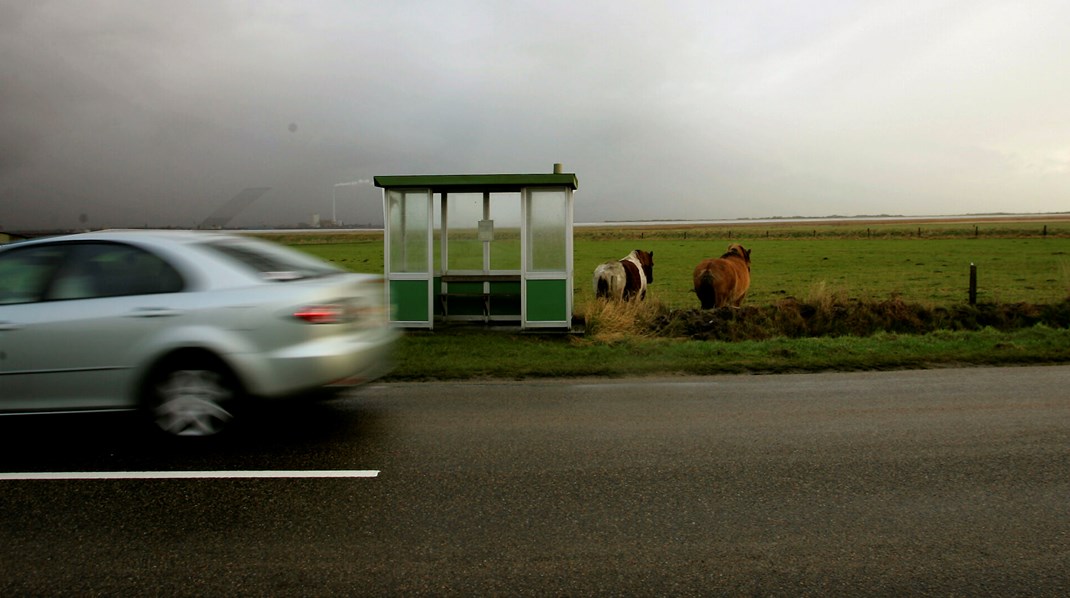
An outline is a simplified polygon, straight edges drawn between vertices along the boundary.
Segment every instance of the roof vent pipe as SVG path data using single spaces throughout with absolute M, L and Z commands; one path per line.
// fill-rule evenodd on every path
M 560 163 L 554 163 L 553 168 L 553 173 L 556 174 L 562 174 L 562 164 Z

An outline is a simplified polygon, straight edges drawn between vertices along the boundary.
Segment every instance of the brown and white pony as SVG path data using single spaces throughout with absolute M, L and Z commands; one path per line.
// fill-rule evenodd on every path
M 653 252 L 648 252 L 636 249 L 627 256 L 617 261 L 608 261 L 596 267 L 594 271 L 593 284 L 596 297 L 614 300 L 629 300 L 633 298 L 645 299 L 647 285 L 653 282 Z
M 732 244 L 720 258 L 704 260 L 695 267 L 693 275 L 694 291 L 700 300 L 702 309 L 718 308 L 728 306 L 740 307 L 750 286 L 750 257 L 751 251 L 738 244 Z

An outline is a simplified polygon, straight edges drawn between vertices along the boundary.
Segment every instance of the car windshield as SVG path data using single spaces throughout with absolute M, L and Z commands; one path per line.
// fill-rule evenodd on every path
M 287 281 L 318 277 L 336 274 L 343 271 L 326 262 L 290 249 L 265 242 L 260 242 L 249 239 L 227 239 L 208 242 L 205 245 L 209 250 L 241 263 L 246 267 L 258 272 L 263 279 L 274 281 Z

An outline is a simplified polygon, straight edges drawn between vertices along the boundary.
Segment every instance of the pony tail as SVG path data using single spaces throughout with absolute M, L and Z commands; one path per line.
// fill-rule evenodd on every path
M 695 291 L 701 303 L 702 309 L 709 309 L 716 306 L 716 278 L 710 269 L 703 271 L 699 278 L 697 287 Z

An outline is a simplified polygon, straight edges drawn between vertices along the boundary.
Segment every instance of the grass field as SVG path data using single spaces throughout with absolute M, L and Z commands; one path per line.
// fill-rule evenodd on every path
M 945 238 L 899 239 L 856 239 L 828 238 L 788 240 L 741 237 L 733 240 L 752 250 L 752 282 L 747 301 L 752 304 L 768 304 L 788 296 L 803 298 L 817 291 L 841 291 L 851 298 L 876 299 L 898 294 L 906 300 L 944 304 L 968 299 L 970 264 L 977 264 L 979 300 L 1006 302 L 1048 302 L 1065 298 L 1070 287 L 1070 240 L 1049 238 L 1010 239 L 998 238 L 984 240 Z M 629 241 L 607 241 L 599 243 L 576 243 L 576 283 L 581 301 L 593 297 L 588 273 L 602 260 L 622 257 L 632 249 L 639 248 L 655 252 L 654 282 L 649 293 L 671 306 L 692 307 L 698 303 L 692 292 L 691 272 L 700 259 L 722 255 L 729 243 L 728 239 L 694 240 L 641 239 Z
M 574 236 L 574 283 L 577 309 L 593 297 L 590 276 L 597 263 L 622 257 L 637 248 L 655 252 L 654 280 L 649 296 L 675 308 L 698 307 L 692 290 L 691 271 L 702 258 L 719 256 L 734 241 L 752 250 L 752 287 L 746 303 L 753 305 L 771 304 L 786 297 L 806 298 L 812 295 L 833 293 L 860 299 L 884 299 L 896 294 L 905 301 L 944 305 L 968 300 L 970 264 L 978 268 L 978 301 L 1047 303 L 1064 300 L 1070 293 L 1070 218 L 1040 222 L 926 222 L 918 224 L 859 223 L 850 225 L 784 224 L 741 224 L 734 227 L 644 227 L 578 228 Z M 272 237 L 356 271 L 383 272 L 382 233 L 368 232 Z M 520 255 L 518 241 L 496 244 L 500 253 Z
M 396 368 L 388 379 L 433 379 L 736 373 L 907 368 L 971 365 L 1062 363 L 1070 361 L 1070 329 L 1042 324 L 1007 331 L 993 328 L 943 330 L 925 334 L 876 333 L 863 336 L 812 337 L 735 341 L 653 337 L 625 326 L 621 334 L 604 334 L 621 310 L 593 302 L 590 275 L 597 263 L 622 257 L 635 248 L 655 251 L 655 276 L 645 314 L 623 316 L 632 321 L 673 313 L 694 319 L 718 319 L 718 314 L 701 311 L 691 289 L 691 270 L 700 259 L 719 256 L 733 241 L 752 249 L 752 287 L 745 306 L 773 306 L 791 298 L 819 303 L 852 300 L 880 301 L 890 299 L 927 309 L 957 309 L 967 303 L 970 263 L 977 264 L 979 303 L 1057 304 L 1070 297 L 1070 218 L 1033 222 L 968 222 L 749 224 L 727 227 L 685 226 L 583 227 L 574 233 L 575 311 L 580 314 L 597 313 L 603 332 L 579 337 L 487 333 L 478 329 L 438 328 L 432 333 L 410 331 L 399 342 Z M 321 235 L 269 235 L 274 240 L 289 244 L 355 271 L 383 273 L 383 240 L 380 232 L 328 232 Z M 507 240 L 495 244 L 495 252 L 519 254 L 519 243 Z M 518 263 L 518 256 L 496 256 L 497 264 Z M 717 338 L 703 333 L 690 338 Z

